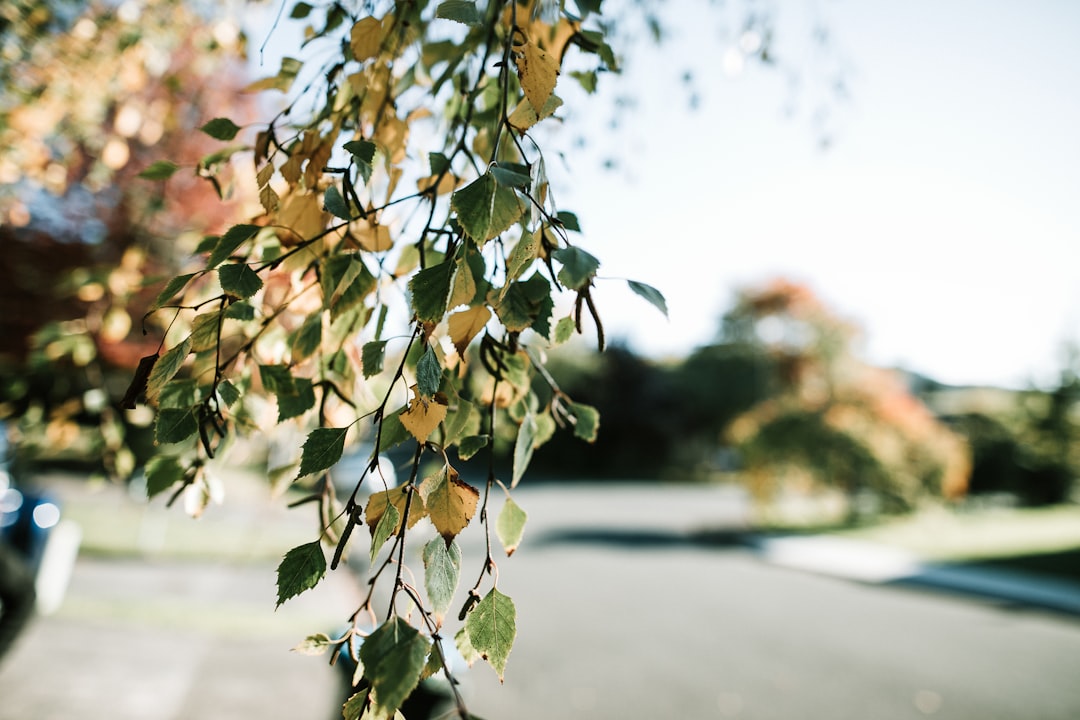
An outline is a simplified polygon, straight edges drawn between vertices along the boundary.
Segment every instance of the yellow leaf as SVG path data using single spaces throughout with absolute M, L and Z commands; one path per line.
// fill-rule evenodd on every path
M 291 185 L 296 185 L 302 174 L 302 165 L 304 158 L 298 153 L 293 155 L 281 166 L 280 171 L 284 179 Z
M 399 517 L 403 517 L 410 490 L 408 484 L 387 490 L 374 493 L 370 496 L 365 511 L 365 518 L 370 531 L 373 535 L 379 520 L 385 512 L 388 505 L 393 505 L 399 513 Z M 419 493 L 414 493 L 409 507 L 408 528 L 412 527 L 427 514 L 423 499 Z M 400 520 L 392 533 L 400 532 Z
M 527 98 L 520 101 L 508 118 L 509 124 L 519 132 L 523 132 L 542 120 L 552 115 L 564 102 L 556 95 L 551 94 L 539 114 L 533 107 Z
M 520 48 L 515 56 L 515 63 L 517 67 L 521 85 L 526 97 L 533 108 L 543 109 L 553 92 L 556 85 L 559 68 L 558 61 L 532 42 L 528 42 Z
M 271 186 L 269 184 L 262 186 L 259 192 L 259 200 L 267 214 L 272 213 L 279 208 L 280 198 Z
M 408 126 L 398 117 L 391 115 L 383 120 L 375 134 L 375 140 L 383 145 L 387 156 L 393 164 L 399 163 L 405 158 L 408 133 Z
M 333 142 L 321 142 L 314 147 L 309 156 L 308 163 L 304 175 L 305 183 L 308 188 L 314 188 L 318 185 L 318 181 L 322 174 L 324 168 L 331 157 L 333 149 Z
M 397 185 L 405 172 L 399 167 L 391 167 L 388 172 L 388 179 L 386 195 L 386 202 L 389 203 L 392 197 Z
M 282 202 L 278 219 L 278 223 L 289 229 L 303 240 L 307 240 L 321 233 L 325 228 L 325 215 L 321 207 L 320 196 L 315 194 L 293 192 Z
M 276 76 L 272 76 L 262 78 L 251 83 L 243 88 L 241 92 L 248 93 L 254 93 L 279 88 L 281 84 L 281 80 Z
M 479 491 L 461 480 L 456 470 L 447 464 L 435 474 L 427 478 L 421 483 L 420 490 L 428 516 L 439 533 L 448 543 L 454 538 L 468 525 L 475 513 L 479 497 Z
M 273 163 L 267 162 L 263 167 L 258 170 L 256 178 L 258 187 L 261 188 L 269 183 L 274 173 L 275 169 Z
M 459 184 L 459 179 L 448 172 L 442 176 L 435 191 L 436 195 L 443 195 L 453 191 Z M 436 179 L 440 176 L 435 175 L 418 179 L 417 184 L 418 192 L 425 192 L 434 186 Z
M 352 234 L 362 249 L 371 252 L 384 252 L 389 250 L 394 246 L 389 229 L 382 225 L 373 225 L 365 221 L 360 221 L 353 225 Z
M 474 337 L 482 331 L 491 317 L 490 310 L 485 306 L 481 305 L 450 315 L 448 322 L 448 329 L 449 335 L 460 357 L 465 358 L 465 350 Z
M 416 438 L 418 442 L 425 443 L 430 435 L 446 417 L 448 411 L 448 407 L 446 399 L 437 394 L 434 398 L 430 399 L 415 396 L 410 402 L 407 410 L 400 415 L 400 420 L 405 429 Z
M 370 16 L 362 19 L 353 26 L 350 37 L 350 43 L 354 57 L 358 61 L 362 62 L 378 55 L 380 48 L 382 31 L 380 21 Z

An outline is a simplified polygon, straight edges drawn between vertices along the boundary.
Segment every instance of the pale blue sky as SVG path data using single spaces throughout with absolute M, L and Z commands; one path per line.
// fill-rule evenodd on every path
M 602 285 L 599 299 L 610 335 L 629 337 L 634 348 L 658 357 L 681 354 L 710 339 L 735 287 L 780 274 L 807 282 L 837 310 L 865 327 L 867 357 L 882 365 L 902 365 L 952 383 L 992 383 L 1016 386 L 1053 379 L 1065 340 L 1080 340 L 1080 2 L 859 2 L 776 3 L 781 20 L 775 51 L 802 69 L 809 80 L 826 78 L 832 65 L 809 52 L 807 7 L 817 7 L 850 70 L 851 100 L 832 106 L 838 132 L 830 150 L 821 151 L 810 120 L 816 95 L 812 88 L 792 95 L 782 74 L 751 67 L 734 80 L 722 74 L 721 17 L 699 2 L 671 2 L 668 7 L 688 9 L 666 16 L 673 36 L 659 51 L 642 45 L 622 84 L 638 89 L 641 100 L 610 140 L 571 160 L 574 172 L 558 200 L 579 213 L 586 232 L 581 243 L 603 260 L 602 274 L 650 282 L 669 298 L 670 322 L 616 284 Z M 693 69 L 702 103 L 691 113 L 678 79 L 686 67 Z M 615 150 L 624 159 L 622 172 L 593 175 L 597 157 Z M 800 107 L 792 117 L 782 112 L 794 97 Z
M 1054 380 L 1066 341 L 1080 341 L 1080 3 L 1063 0 L 1020 2 L 965 0 L 809 0 L 728 2 L 726 11 L 701 0 L 667 0 L 663 16 L 671 35 L 663 46 L 633 46 L 625 76 L 603 78 L 599 96 L 580 98 L 565 73 L 556 91 L 567 99 L 562 127 L 549 120 L 548 165 L 560 207 L 577 212 L 586 231 L 577 241 L 602 260 L 601 275 L 645 281 L 666 294 L 670 321 L 618 282 L 600 282 L 597 297 L 609 337 L 628 339 L 634 349 L 657 358 L 677 357 L 710 340 L 736 288 L 780 275 L 809 283 L 836 311 L 865 328 L 865 355 L 874 363 L 907 367 L 949 383 L 1022 386 Z M 745 7 L 772 8 L 779 20 L 774 53 L 803 76 L 794 92 L 784 72 L 748 65 L 737 78 L 724 74 L 724 57 L 733 39 L 721 29 L 741 20 Z M 829 102 L 835 141 L 823 152 L 811 118 L 838 63 L 846 69 L 850 100 Z M 277 68 L 279 51 L 293 49 L 287 22 L 274 37 L 261 73 Z M 809 43 L 814 19 L 823 20 L 834 41 L 824 56 Z M 620 129 L 607 127 L 618 94 L 636 96 L 637 106 L 619 111 Z M 689 68 L 700 103 L 693 112 L 681 76 Z M 266 19 L 251 28 L 255 46 L 265 37 Z M 601 171 L 601 161 L 615 155 L 619 170 Z M 568 162 L 553 160 L 560 148 Z

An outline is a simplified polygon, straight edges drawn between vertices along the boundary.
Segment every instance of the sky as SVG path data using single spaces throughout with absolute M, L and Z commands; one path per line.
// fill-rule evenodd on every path
M 1019 388 L 1053 383 L 1064 361 L 1066 344 L 1080 339 L 1080 4 L 1064 0 L 1027 2 L 833 1 L 776 3 L 774 51 L 786 70 L 751 64 L 731 75 L 732 36 L 721 29 L 742 11 L 720 11 L 706 3 L 675 0 L 663 16 L 670 36 L 658 49 L 643 41 L 630 50 L 627 72 L 591 98 L 598 111 L 566 118 L 593 141 L 567 155 L 559 205 L 578 213 L 584 232 L 579 244 L 602 260 L 597 299 L 609 335 L 654 358 L 677 357 L 711 340 L 736 290 L 779 276 L 805 282 L 837 312 L 863 327 L 863 356 L 875 364 L 913 370 L 951 384 L 988 384 Z M 669 320 L 613 278 L 645 281 L 665 293 Z M 629 91 L 638 102 L 617 112 L 618 129 L 609 128 L 613 96 Z M 815 51 L 810 40 L 817 19 L 829 30 L 828 51 Z M 825 89 L 841 67 L 848 97 L 841 100 Z M 827 132 L 813 122 L 816 110 L 828 110 Z M 618 158 L 614 172 L 599 169 L 606 157 Z M 793 68 L 803 80 L 796 88 L 788 79 Z
M 668 39 L 659 47 L 643 40 L 617 49 L 628 58 L 622 76 L 602 76 L 598 95 L 584 96 L 565 72 L 555 92 L 568 100 L 543 140 L 558 207 L 577 213 L 584 232 L 575 241 L 602 261 L 595 297 L 608 335 L 657 360 L 678 358 L 715 339 L 721 313 L 730 307 L 736 291 L 780 276 L 808 284 L 835 312 L 862 327 L 862 355 L 873 364 L 912 370 L 953 385 L 1050 386 L 1058 378 L 1068 342 L 1080 343 L 1080 5 L 1064 0 L 948 0 L 792 0 L 784 2 L 669 0 L 660 7 Z M 731 64 L 749 8 L 772 10 L 774 67 L 747 62 L 739 73 Z M 649 283 L 666 296 L 669 318 L 628 290 L 622 278 Z M 274 47 L 291 47 L 286 23 L 276 33 L 258 72 L 277 67 Z M 275 7 L 249 28 L 256 47 L 266 35 Z M 829 31 L 825 49 L 811 41 L 818 25 Z M 830 90 L 836 76 L 844 81 L 844 97 Z

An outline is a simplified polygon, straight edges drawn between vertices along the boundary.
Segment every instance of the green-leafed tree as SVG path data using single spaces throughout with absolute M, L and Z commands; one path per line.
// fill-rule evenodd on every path
M 864 364 L 854 351 L 855 327 L 831 311 L 807 287 L 781 279 L 742 292 L 724 319 L 722 335 L 729 343 L 751 347 L 767 358 L 774 371 L 770 395 L 734 419 L 726 434 L 740 451 L 746 476 L 755 492 L 768 497 L 789 482 L 796 486 L 840 489 L 848 495 L 870 494 L 885 512 L 908 511 L 928 498 L 955 498 L 966 492 L 971 452 L 963 440 L 940 421 L 904 385 L 894 373 Z

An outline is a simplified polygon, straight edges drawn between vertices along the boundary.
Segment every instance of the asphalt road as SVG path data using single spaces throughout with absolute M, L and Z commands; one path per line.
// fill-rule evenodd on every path
M 567 510 L 553 493 L 520 493 L 519 502 L 540 522 L 514 557 L 500 564 L 499 587 L 516 600 L 519 634 L 501 687 L 488 667 L 475 667 L 469 676 L 471 707 L 480 717 L 513 719 L 706 718 L 885 720 L 934 717 L 943 720 L 1074 720 L 1080 716 L 1080 623 L 1071 619 L 902 587 L 860 584 L 766 565 L 754 555 L 706 532 L 719 517 L 737 524 L 739 506 L 730 498 L 703 490 L 640 488 L 615 495 L 579 488 Z
M 478 665 L 466 674 L 465 692 L 472 712 L 488 720 L 647 718 L 857 719 L 938 718 L 946 720 L 1074 720 L 1080 716 L 1080 625 L 1075 619 L 903 587 L 863 584 L 772 566 L 747 549 L 729 544 L 716 528 L 738 527 L 744 507 L 738 498 L 715 490 L 654 487 L 522 489 L 515 497 L 530 515 L 524 543 L 512 558 L 499 560 L 499 588 L 517 603 L 519 634 L 501 687 L 490 668 Z M 273 612 L 273 568 L 256 563 L 159 563 L 81 559 L 63 607 L 55 615 L 38 619 L 11 655 L 0 661 L 0 720 L 79 718 L 86 720 L 282 719 L 334 717 L 335 678 L 322 661 L 287 651 L 306 632 L 325 629 L 355 605 L 357 585 L 346 576 L 331 576 L 325 586 Z M 481 538 L 473 534 L 464 541 L 466 576 L 472 577 Z

